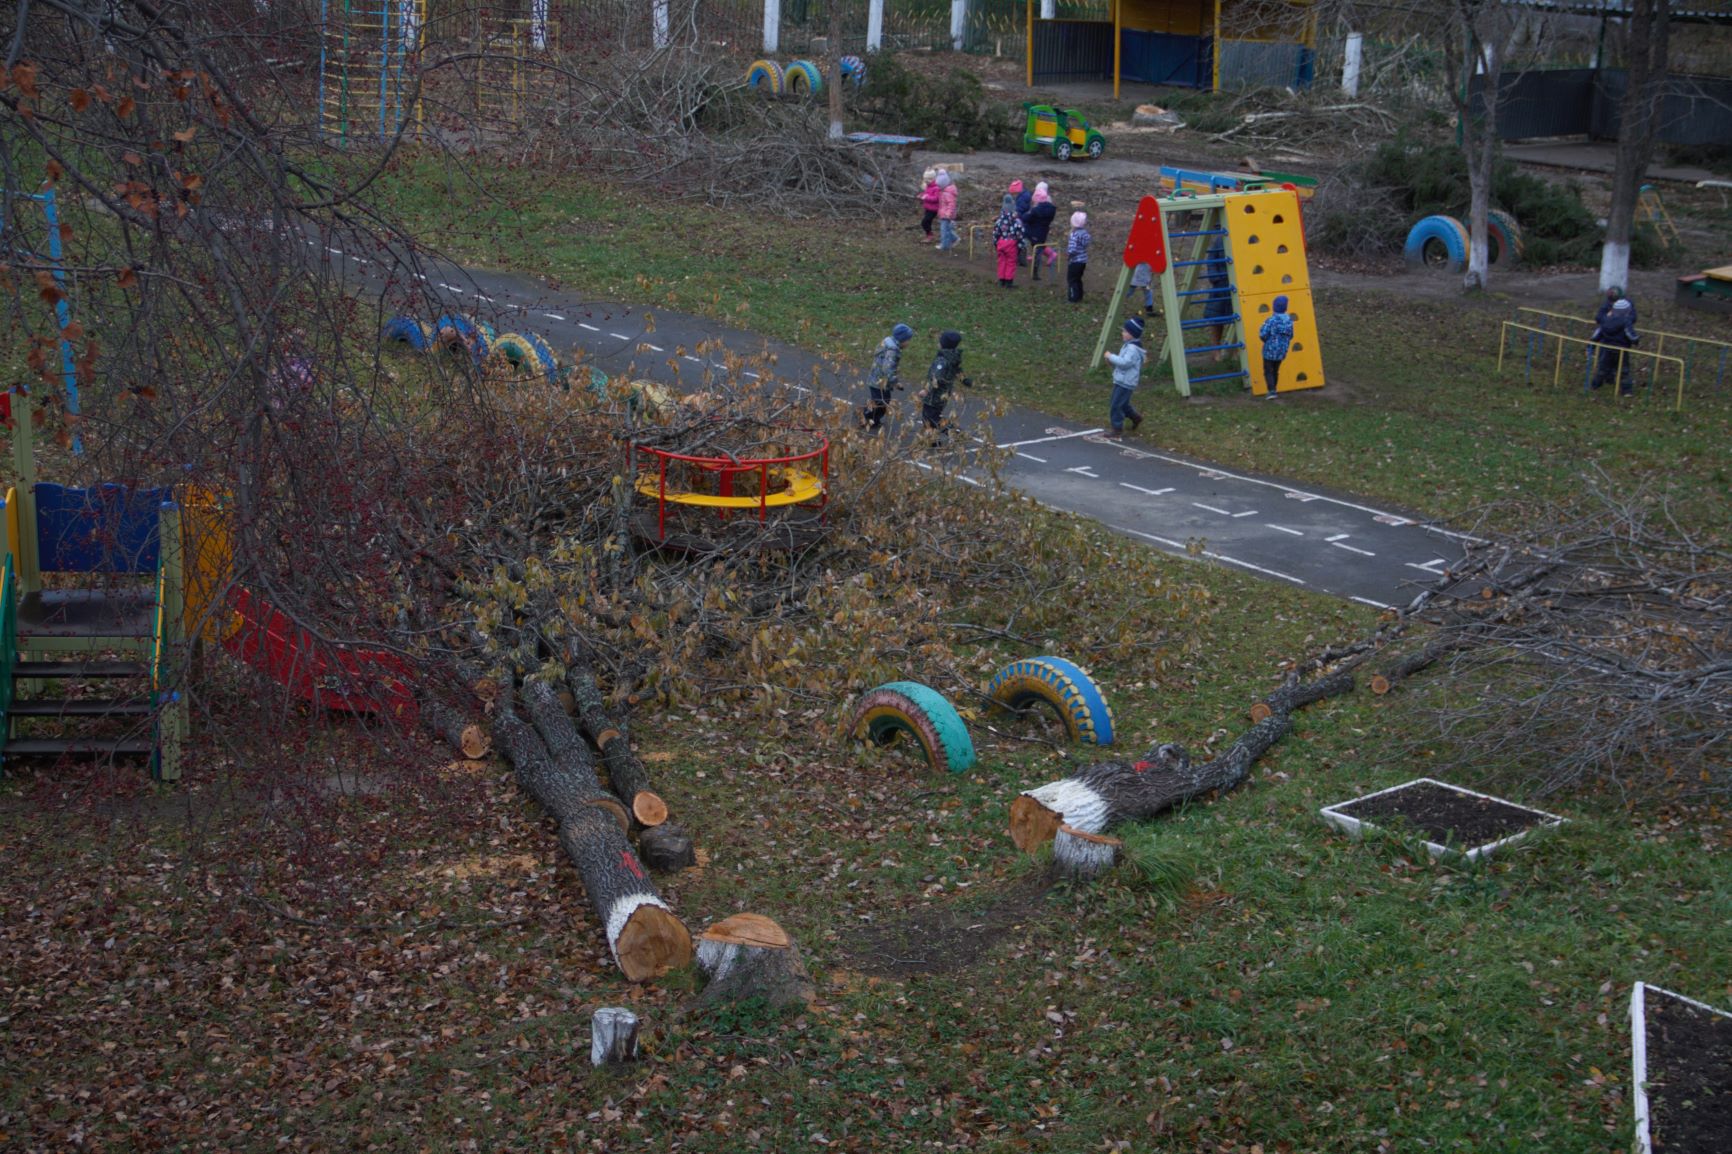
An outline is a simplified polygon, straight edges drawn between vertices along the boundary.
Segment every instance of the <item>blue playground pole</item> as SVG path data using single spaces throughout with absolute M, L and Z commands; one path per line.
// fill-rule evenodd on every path
M 47 226 L 49 259 L 52 265 L 52 276 L 60 293 L 60 299 L 54 304 L 60 342 L 66 414 L 73 417 L 80 415 L 74 351 L 70 342 L 63 334 L 72 321 L 65 273 L 62 263 L 63 252 L 61 243 L 55 190 L 50 188 L 41 193 L 19 195 L 42 203 Z M 75 454 L 83 455 L 82 439 L 73 423 L 72 448 Z M 6 223 L 0 219 L 0 231 Z

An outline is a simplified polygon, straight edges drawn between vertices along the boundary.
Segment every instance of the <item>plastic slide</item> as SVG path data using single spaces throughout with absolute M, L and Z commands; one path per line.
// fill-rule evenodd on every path
M 319 644 L 311 633 L 248 589 L 237 585 L 231 588 L 228 601 L 233 617 L 222 644 L 232 655 L 288 688 L 297 696 L 319 706 L 354 713 L 380 714 L 407 725 L 416 721 L 412 668 L 406 660 L 387 651 Z

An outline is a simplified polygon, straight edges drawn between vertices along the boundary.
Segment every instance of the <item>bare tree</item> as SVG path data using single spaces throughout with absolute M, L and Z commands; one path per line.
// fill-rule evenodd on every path
M 1669 0 L 1633 0 L 1623 39 L 1626 85 L 1620 104 L 1619 135 L 1600 274 L 1601 290 L 1627 285 L 1636 204 L 1642 179 L 1653 154 L 1657 121 L 1662 107 L 1669 74 L 1668 64 L 1670 19 Z

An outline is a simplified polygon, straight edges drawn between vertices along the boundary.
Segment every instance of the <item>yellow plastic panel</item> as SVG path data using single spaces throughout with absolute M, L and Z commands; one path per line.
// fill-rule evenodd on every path
M 1258 296 L 1309 290 L 1309 278 L 1298 199 L 1290 190 L 1226 194 L 1223 212 L 1229 236 L 1235 281 L 1242 296 Z
M 1297 293 L 1289 292 L 1289 312 L 1294 315 L 1294 338 L 1283 364 L 1279 380 L 1279 391 L 1283 393 L 1304 389 L 1321 387 L 1325 384 L 1316 320 L 1308 290 Z M 1272 314 L 1272 303 L 1278 292 L 1259 297 L 1241 297 L 1249 368 L 1254 393 L 1263 395 L 1261 324 Z

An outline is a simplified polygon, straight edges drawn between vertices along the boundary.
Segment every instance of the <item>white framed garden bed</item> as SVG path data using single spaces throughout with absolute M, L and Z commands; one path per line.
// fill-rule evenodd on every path
M 1661 987 L 1637 981 L 1631 992 L 1632 1099 L 1635 1122 L 1635 1154 L 1723 1152 L 1732 1133 L 1732 1084 L 1725 1079 L 1732 1066 L 1732 1014 Z M 1654 1100 L 1650 1097 L 1649 994 L 1673 999 L 1694 1022 L 1690 1036 L 1673 1040 L 1688 1069 L 1673 1074 L 1681 1084 L 1666 1087 L 1661 1093 L 1672 1096 L 1656 1120 Z M 1717 1097 L 1704 1095 L 1703 1081 L 1719 1091 Z M 1656 1129 L 1664 1135 L 1664 1144 L 1658 1148 L 1653 1144 Z M 1704 1041 L 1703 1034 L 1719 1034 L 1717 1041 Z
M 1424 777 L 1320 809 L 1321 819 L 1357 840 L 1363 836 L 1365 828 L 1380 828 L 1376 817 L 1403 817 L 1422 832 L 1429 827 L 1437 840 L 1421 835 L 1432 858 L 1458 854 L 1470 861 L 1491 856 L 1496 850 L 1525 838 L 1533 829 L 1561 825 L 1566 818 L 1466 788 Z M 1437 830 L 1472 828 L 1499 830 L 1465 850 L 1458 844 L 1444 844 L 1450 838 Z M 1455 812 L 1461 824 L 1449 825 L 1447 812 L 1432 821 L 1423 811 L 1427 808 Z M 1417 814 L 1404 811 L 1404 804 L 1416 810 Z

